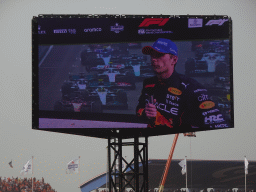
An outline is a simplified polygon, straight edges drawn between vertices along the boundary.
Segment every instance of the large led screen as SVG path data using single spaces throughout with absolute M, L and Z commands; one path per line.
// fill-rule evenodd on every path
M 40 15 L 32 19 L 33 37 L 33 128 L 55 131 L 65 128 L 65 132 L 80 133 L 90 135 L 89 127 L 96 135 L 104 132 L 104 135 L 111 135 L 113 128 L 109 127 L 104 131 L 105 124 L 118 122 L 114 128 L 122 130 L 126 135 L 132 132 L 127 129 L 132 128 L 133 133 L 137 132 L 143 135 L 158 135 L 184 132 L 221 129 L 234 127 L 233 110 L 232 54 L 232 26 L 231 19 L 226 16 L 179 16 L 85 15 Z M 73 121 L 71 128 L 64 123 L 51 127 L 51 123 L 45 122 L 66 122 L 68 119 Z

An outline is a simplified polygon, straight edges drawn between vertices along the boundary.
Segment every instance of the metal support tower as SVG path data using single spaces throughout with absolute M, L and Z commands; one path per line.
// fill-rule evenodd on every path
M 124 142 L 123 137 L 113 138 L 108 137 L 108 150 L 109 182 L 109 192 L 113 191 L 114 192 L 124 192 L 126 188 L 131 188 L 137 192 L 148 192 L 148 137 L 145 137 L 145 142 L 139 142 L 139 138 L 140 137 L 136 136 L 133 138 L 134 142 Z M 123 156 L 123 146 L 133 146 L 134 150 L 134 155 L 133 159 L 128 163 Z M 118 166 L 116 169 L 116 164 Z

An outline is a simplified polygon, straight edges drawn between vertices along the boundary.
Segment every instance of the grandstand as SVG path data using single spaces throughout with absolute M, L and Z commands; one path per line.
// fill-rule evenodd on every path
M 230 191 L 237 192 L 243 192 L 245 188 L 245 178 L 244 161 L 238 160 L 192 160 L 187 159 L 187 183 L 189 191 L 194 192 L 226 192 Z M 173 159 L 170 168 L 166 181 L 164 188 L 166 192 L 180 192 L 185 191 L 186 185 L 186 176 L 181 174 L 181 167 L 177 164 L 183 159 Z M 148 159 L 149 191 L 152 192 L 156 192 L 160 182 L 165 166 L 167 160 L 153 159 Z M 106 172 L 105 172 L 87 181 L 80 185 L 81 192 L 107 192 L 106 185 Z M 248 173 L 246 176 L 246 186 L 247 192 L 254 192 L 256 188 L 256 161 L 249 161 Z M 130 187 L 125 190 L 128 192 L 134 192 Z M 142 169 L 141 165 L 139 169 Z
M 13 192 L 31 192 L 32 190 L 32 184 L 33 182 L 33 192 L 58 192 L 54 189 L 52 189 L 51 185 L 48 183 L 46 183 L 45 184 L 43 176 L 41 180 L 38 180 L 34 177 L 32 182 L 32 178 L 26 178 L 28 177 L 22 178 L 15 177 L 17 178 L 11 177 L 1 177 L 0 175 L 0 192 L 8 192 L 6 191 Z

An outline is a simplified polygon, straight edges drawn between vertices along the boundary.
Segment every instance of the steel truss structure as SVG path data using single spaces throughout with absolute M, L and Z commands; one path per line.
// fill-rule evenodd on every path
M 137 192 L 148 192 L 148 137 L 140 138 L 145 140 L 139 143 L 139 136 L 133 138 L 134 142 L 124 142 L 122 137 L 112 138 L 108 137 L 108 171 L 109 185 L 108 187 L 109 191 L 118 192 L 124 192 L 126 188 L 131 188 Z M 123 156 L 123 146 L 130 146 L 134 148 L 134 155 L 133 159 L 128 163 Z M 115 166 L 118 165 L 118 167 Z

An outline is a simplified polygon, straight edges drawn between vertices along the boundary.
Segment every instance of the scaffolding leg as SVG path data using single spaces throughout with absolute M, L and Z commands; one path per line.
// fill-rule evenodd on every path
M 123 142 L 123 139 L 118 137 L 118 141 L 116 141 L 116 138 L 108 138 L 108 167 L 109 172 L 108 174 L 109 180 L 109 184 L 108 186 L 109 192 L 113 191 L 114 192 L 123 192 L 128 187 L 133 189 L 133 191 L 140 192 L 148 192 L 148 137 L 145 137 L 145 142 L 139 142 L 139 136 L 134 137 L 134 142 Z M 123 146 L 132 146 L 134 150 L 134 155 L 133 159 L 128 163 L 123 156 Z M 115 168 L 118 161 L 119 166 L 115 172 Z M 111 159 L 111 151 L 113 151 L 113 155 L 114 159 Z M 122 168 L 122 164 L 124 164 L 124 168 Z

